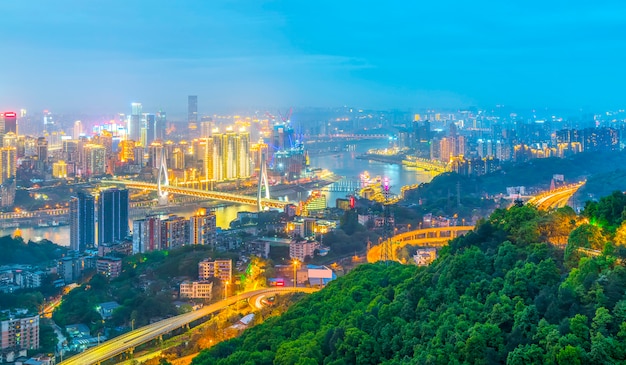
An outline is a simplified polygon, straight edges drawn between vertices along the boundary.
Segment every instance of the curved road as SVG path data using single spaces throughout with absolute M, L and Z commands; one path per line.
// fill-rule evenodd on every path
M 559 208 L 566 206 L 570 199 L 576 192 L 585 182 L 584 181 L 575 184 L 571 184 L 552 191 L 547 192 L 536 196 L 530 199 L 527 203 L 536 206 L 540 210 L 549 210 Z
M 315 288 L 265 288 L 263 289 L 243 293 L 204 307 L 198 310 L 180 315 L 148 325 L 114 338 L 59 363 L 59 365 L 81 365 L 96 364 L 133 349 L 160 336 L 182 327 L 194 321 L 225 308 L 239 301 L 247 299 L 263 294 L 277 294 L 283 292 L 297 292 L 312 293 L 319 290 Z

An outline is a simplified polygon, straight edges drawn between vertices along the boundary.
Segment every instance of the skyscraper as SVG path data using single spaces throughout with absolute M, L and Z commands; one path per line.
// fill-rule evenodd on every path
M 154 140 L 164 140 L 165 138 L 167 125 L 167 121 L 166 112 L 161 110 L 157 113 L 155 123 L 155 133 Z
M 70 216 L 70 248 L 75 251 L 84 252 L 86 248 L 94 248 L 95 232 L 94 207 L 94 198 L 91 194 L 87 194 L 83 192 L 79 192 L 76 196 L 71 198 L 69 206 Z
M 16 113 L 14 112 L 7 112 L 0 114 L 0 116 L 2 119 L 1 123 L 0 128 L 2 131 L 2 133 L 7 133 L 12 132 L 16 134 L 17 134 L 17 120 Z
M 197 96 L 190 96 L 192 95 L 188 96 L 188 127 L 190 131 L 195 131 L 197 128 L 198 117 L 197 100 Z
M 10 147 L 8 146 L 0 148 L 0 184 L 5 183 L 9 179 L 15 178 L 16 172 L 17 156 L 16 147 Z
M 141 140 L 142 116 L 142 103 L 131 103 L 131 114 L 128 121 L 127 134 L 127 138 L 138 142 Z
M 98 208 L 98 244 L 111 243 L 124 239 L 128 233 L 128 207 L 129 203 L 128 190 L 114 189 L 102 190 L 99 195 Z

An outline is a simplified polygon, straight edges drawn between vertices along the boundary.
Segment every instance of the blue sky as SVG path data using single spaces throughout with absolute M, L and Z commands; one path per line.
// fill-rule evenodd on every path
M 347 105 L 377 108 L 412 108 L 508 105 L 520 108 L 559 108 L 597 110 L 626 107 L 626 2 L 620 1 L 444 1 L 248 1 L 38 0 L 0 0 L 0 39 L 5 51 L 0 63 L 0 109 L 24 108 L 82 112 L 125 112 L 132 100 L 144 103 L 144 109 L 163 108 L 174 113 L 184 113 L 187 95 L 198 94 L 200 113 L 224 112 L 239 108 L 256 108 Z

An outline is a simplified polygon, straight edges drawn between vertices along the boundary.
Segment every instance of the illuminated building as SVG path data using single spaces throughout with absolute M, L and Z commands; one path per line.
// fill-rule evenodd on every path
M 128 190 L 112 189 L 100 191 L 98 202 L 98 244 L 115 242 L 124 239 L 128 233 L 128 207 L 129 203 Z
M 161 249 L 160 245 L 161 241 L 161 219 L 157 216 L 152 216 L 144 219 L 133 221 L 133 254 L 148 252 Z
M 96 144 L 86 144 L 83 148 L 82 170 L 82 174 L 89 177 L 92 176 L 98 176 L 106 174 L 106 150 L 104 146 Z
M 23 309 L 17 309 L 13 310 L 5 310 L 0 312 L 1 321 L 0 322 L 0 349 L 18 349 L 35 350 L 39 349 L 39 315 L 35 315 L 29 314 L 27 310 Z
M 200 129 L 200 138 L 207 138 L 211 137 L 211 135 L 213 128 L 213 122 L 211 117 L 205 116 L 201 118 Z
M 43 118 L 44 132 L 47 132 L 51 130 L 54 125 L 54 119 L 52 113 L 47 110 L 44 110 Z
M 237 133 L 233 132 L 232 129 L 227 129 L 226 133 L 214 133 L 212 138 L 213 142 L 213 170 L 212 179 L 218 181 L 250 178 L 250 146 L 249 133 L 242 129 Z
M 111 132 L 106 130 L 103 130 L 97 135 L 93 138 L 93 142 L 94 144 L 98 144 L 104 146 L 106 151 L 106 155 L 108 156 L 112 154 L 112 143 L 113 137 Z
M 313 191 L 310 195 L 305 202 L 301 202 L 302 206 L 301 207 L 301 211 L 303 216 L 307 216 L 316 212 L 322 211 L 326 209 L 327 205 L 326 196 L 320 191 Z
M 127 131 L 127 138 L 138 142 L 141 140 L 142 116 L 142 103 L 131 103 L 131 114 L 128 120 Z
M 7 112 L 3 113 L 0 113 L 0 134 L 3 134 L 11 132 L 17 135 L 17 116 L 15 112 Z
M 189 240 L 189 221 L 182 217 L 173 215 L 164 220 L 161 221 L 161 243 L 160 245 L 161 249 L 172 249 L 180 247 L 186 244 Z
M 183 152 L 180 147 L 178 147 L 173 150 L 172 157 L 172 165 L 171 165 L 173 169 L 181 169 L 179 170 L 185 169 L 185 156 Z
M 258 175 L 258 171 L 263 160 L 263 155 L 267 156 L 268 150 L 268 145 L 262 142 L 262 140 L 258 142 L 260 143 L 252 144 L 250 148 L 250 153 L 252 165 L 252 170 L 254 175 Z
M 188 127 L 190 131 L 194 131 L 197 129 L 198 115 L 198 107 L 197 103 L 198 101 L 198 97 L 196 96 L 188 96 Z
M 2 146 L 5 147 L 17 147 L 17 136 L 14 132 L 9 132 L 3 136 L 2 139 Z
M 213 283 L 206 281 L 183 281 L 180 285 L 180 297 L 184 298 L 212 299 L 212 295 Z
M 70 227 L 70 249 L 76 251 L 83 252 L 87 249 L 94 248 L 95 232 L 95 212 L 94 197 L 90 194 L 82 192 L 78 192 L 78 194 L 70 199 L 69 205 Z
M 136 160 L 135 159 L 134 148 L 135 150 L 135 141 L 131 140 L 123 140 L 119 142 L 118 149 L 118 153 L 120 162 L 124 163 Z
M 189 236 L 189 244 L 194 245 L 213 245 L 216 241 L 216 216 L 214 212 L 209 212 L 205 209 L 200 209 L 196 214 L 190 217 L 189 222 L 190 235 Z
M 52 174 L 53 178 L 60 179 L 62 179 L 67 178 L 68 174 L 67 173 L 67 164 L 64 160 L 60 160 L 54 163 L 53 164 L 53 169 Z
M 228 281 L 228 282 L 232 283 L 232 260 L 228 259 L 211 261 L 208 258 L 198 263 L 199 279 L 202 280 L 208 280 L 214 277 L 219 278 L 223 283 Z
M 160 159 L 161 153 L 164 147 L 163 146 L 160 142 L 152 142 L 154 143 L 150 144 L 148 148 L 149 160 L 150 167 L 154 168 L 158 168 L 160 163 Z
M 12 179 L 15 177 L 17 166 L 17 152 L 15 147 L 2 147 L 0 150 L 0 184 L 5 183 L 8 179 Z

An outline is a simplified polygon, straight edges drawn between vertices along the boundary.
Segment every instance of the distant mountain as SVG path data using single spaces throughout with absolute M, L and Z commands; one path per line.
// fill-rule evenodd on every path
M 285 313 L 245 332 L 242 336 L 204 351 L 192 361 L 194 365 L 291 364 L 556 364 L 617 364 L 626 362 L 626 270 L 622 264 L 626 231 L 624 208 L 626 199 L 622 193 L 616 193 L 587 208 L 581 218 L 568 208 L 547 214 L 526 206 L 497 211 L 487 220 L 480 222 L 475 231 L 450 243 L 431 266 L 421 268 L 391 264 L 364 265 L 293 306 Z

